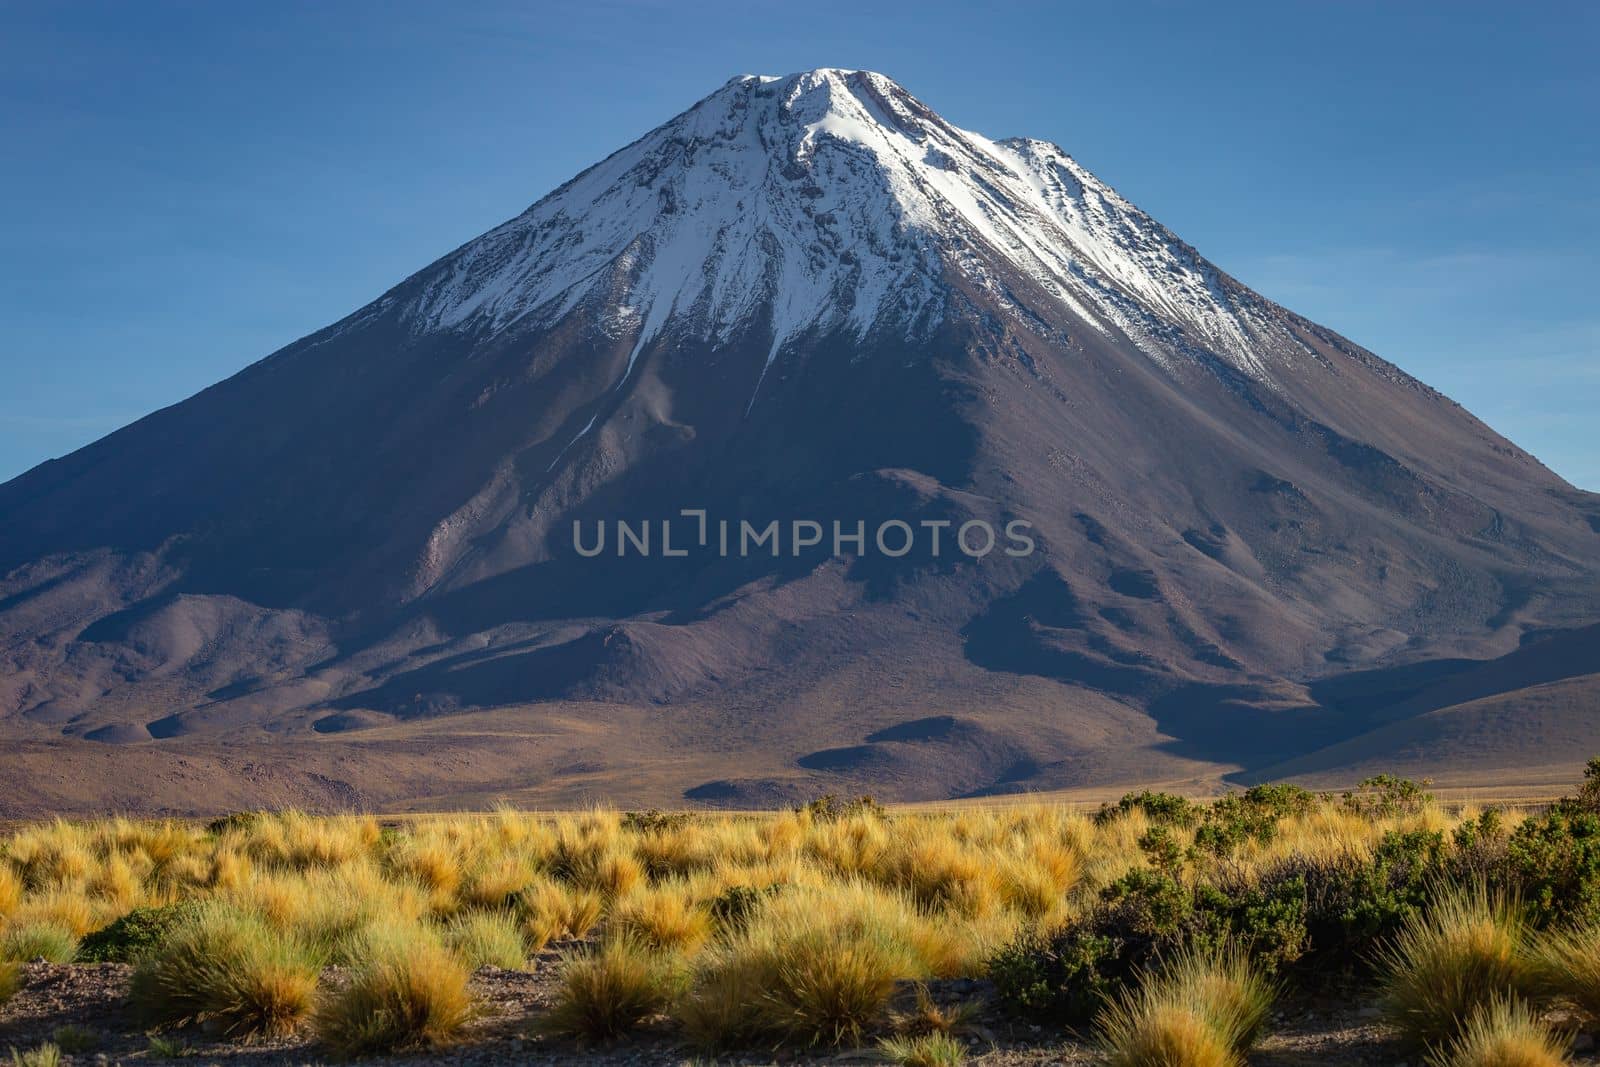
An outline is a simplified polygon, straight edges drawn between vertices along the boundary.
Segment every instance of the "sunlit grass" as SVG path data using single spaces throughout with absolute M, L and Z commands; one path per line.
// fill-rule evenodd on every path
M 235 1035 L 290 1031 L 315 1014 L 317 1034 L 340 1056 L 453 1042 L 473 1013 L 468 975 L 479 966 L 532 970 L 562 958 L 561 992 L 550 1026 L 586 1040 L 609 1039 L 654 1019 L 665 1032 L 709 1050 L 865 1044 L 902 1063 L 959 1063 L 961 1008 L 938 1008 L 925 996 L 908 1011 L 909 983 L 982 976 L 997 950 L 1026 932 L 1055 932 L 1091 914 L 1114 881 L 1153 865 L 1143 842 L 1164 816 L 1137 808 L 1095 819 L 1061 805 L 1020 803 L 1007 806 L 882 812 L 869 806 L 747 814 L 621 813 L 603 808 L 551 815 L 510 810 L 396 820 L 291 813 L 236 815 L 209 827 L 169 820 L 49 821 L 19 828 L 0 847 L 0 958 L 70 961 L 83 938 L 136 911 L 198 901 L 206 918 L 183 926 L 137 965 L 135 1006 L 157 1025 L 204 1019 Z M 1500 995 L 1550 995 L 1600 1021 L 1600 935 L 1583 928 L 1545 939 L 1536 966 L 1514 909 L 1483 894 L 1458 894 L 1416 916 L 1387 956 L 1388 1017 L 1412 1040 L 1437 1052 Z M 1167 958 L 1108 1015 L 1102 1030 L 1113 1063 L 1237 1063 L 1259 1032 L 1272 989 L 1235 954 L 1192 952 Z M 1391 815 L 1359 814 L 1327 798 L 1301 808 L 1222 858 L 1197 847 L 1194 824 L 1164 826 L 1188 884 L 1226 874 L 1230 885 L 1251 886 L 1285 864 L 1367 859 L 1391 831 L 1450 830 L 1461 815 L 1429 803 Z M 1490 1029 L 1514 1030 L 1506 1007 Z

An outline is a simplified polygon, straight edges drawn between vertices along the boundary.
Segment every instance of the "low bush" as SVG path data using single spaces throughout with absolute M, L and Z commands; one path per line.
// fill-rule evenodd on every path
M 1389 774 L 1379 774 L 1360 781 L 1356 789 L 1343 793 L 1342 802 L 1346 810 L 1365 819 L 1389 819 L 1420 814 L 1434 798 L 1425 788 L 1432 783 L 1427 778 L 1420 782 Z
M 1540 928 L 1570 924 L 1600 922 L 1600 815 L 1565 803 L 1540 816 L 1523 821 L 1506 844 L 1506 880 L 1519 891 L 1529 909 L 1531 923 Z
M 734 885 L 727 888 L 711 901 L 708 910 L 713 923 L 719 930 L 733 932 L 743 929 L 751 917 L 768 897 L 777 891 L 778 886 L 770 886 L 760 889 L 746 885 Z
M 1204 816 L 1205 807 L 1180 795 L 1146 790 L 1138 793 L 1127 793 L 1114 804 L 1104 804 L 1094 815 L 1095 825 L 1102 825 L 1135 811 L 1142 812 L 1151 823 L 1190 827 L 1198 824 Z
M 693 817 L 691 813 L 679 811 L 664 811 L 654 808 L 641 811 L 629 811 L 622 814 L 620 825 L 623 830 L 641 835 L 675 832 L 688 826 Z
M 831 822 L 861 817 L 883 818 L 886 813 L 881 804 L 871 795 L 862 795 L 855 798 L 845 798 L 830 793 L 817 798 L 796 809 L 797 813 L 807 814 L 816 822 Z
M 1378 952 L 1426 902 L 1443 869 L 1444 836 L 1430 831 L 1390 832 L 1383 835 L 1369 858 L 1346 855 L 1328 859 L 1293 857 L 1272 867 L 1260 877 L 1260 893 L 1271 899 L 1303 894 L 1305 940 L 1295 969 L 1305 972 L 1364 972 L 1376 964 Z
M 1025 932 L 990 960 L 988 969 L 1003 1005 L 1020 1014 L 1079 1025 L 1090 1021 L 1106 1002 L 1132 983 L 1161 957 L 1188 945 L 1217 950 L 1229 943 L 1239 944 L 1265 972 L 1276 972 L 1299 957 L 1305 940 L 1305 883 L 1293 878 L 1266 882 L 1192 886 L 1168 874 L 1136 869 L 1102 890 L 1099 902 L 1085 917 L 1054 933 Z
M 108 962 L 131 963 L 161 945 L 181 923 L 195 915 L 200 905 L 193 900 L 165 906 L 138 908 L 84 937 L 78 948 L 77 958 L 83 962 Z
M 202 1021 L 213 1023 L 228 1035 L 281 1034 L 294 1030 L 312 1009 L 320 967 L 303 946 L 254 917 L 220 904 L 208 903 L 174 926 L 160 946 L 142 958 L 132 977 L 129 997 L 136 1011 L 153 1025 L 183 1024 Z
M 1195 851 L 1221 857 L 1229 856 L 1248 840 L 1266 844 L 1274 838 L 1282 821 L 1308 814 L 1316 804 L 1316 795 L 1293 785 L 1256 785 L 1241 793 L 1229 794 L 1217 800 L 1204 810 L 1203 821 L 1194 833 Z
M 365 934 L 355 956 L 355 965 L 346 987 L 324 1000 L 314 1015 L 317 1035 L 340 1056 L 358 1056 L 415 1048 L 434 1048 L 448 1043 L 470 1019 L 472 1007 L 467 971 L 459 960 L 426 927 L 377 927 Z

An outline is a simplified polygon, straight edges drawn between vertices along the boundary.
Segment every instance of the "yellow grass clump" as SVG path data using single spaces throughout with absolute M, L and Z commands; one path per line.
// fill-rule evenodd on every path
M 1188 948 L 1142 979 L 1137 988 L 1125 991 L 1103 1010 L 1098 1021 L 1099 1039 L 1108 1062 L 1116 1067 L 1193 1067 L 1241 1065 L 1261 1034 L 1277 993 L 1276 987 L 1257 970 L 1240 951 L 1229 949 L 1201 952 Z
M 1540 987 L 1544 991 L 1565 1001 L 1582 1014 L 1591 1025 L 1600 1022 L 1600 925 L 1589 924 L 1578 928 L 1548 934 L 1537 942 L 1534 953 Z
M 210 1023 L 229 1035 L 280 1034 L 294 1030 L 312 1010 L 319 968 L 307 948 L 253 916 L 213 901 L 179 923 L 166 942 L 137 966 L 132 979 L 129 997 L 136 1010 L 154 1025 L 182 1025 L 193 1022 Z
M 664 956 L 627 937 L 610 938 L 596 950 L 569 955 L 562 961 L 560 990 L 545 1023 L 551 1032 L 591 1040 L 609 1040 L 629 1031 L 670 1007 L 681 980 L 681 970 L 670 957 Z
M 711 919 L 707 911 L 691 902 L 681 886 L 641 891 L 619 902 L 612 913 L 611 921 L 617 935 L 637 942 L 654 951 L 693 955 L 705 942 L 711 934 Z
M 1497 999 L 1530 994 L 1537 983 L 1537 970 L 1527 952 L 1527 932 L 1515 901 L 1491 893 L 1481 886 L 1446 888 L 1430 908 L 1411 914 L 1392 946 L 1384 952 L 1384 1015 L 1409 1045 L 1436 1046 L 1454 1037 L 1464 1022 Z
M 435 1048 L 449 1043 L 470 1020 L 472 1007 L 467 970 L 461 961 L 427 927 L 395 925 L 368 930 L 355 954 L 354 967 L 348 985 L 322 1002 L 315 1014 L 316 1034 L 338 1054 L 356 1056 L 413 1048 Z
M 1572 1039 L 1555 1032 L 1541 1022 L 1535 1013 L 1524 1003 L 1514 998 L 1497 996 L 1474 1012 L 1459 1034 L 1446 1045 L 1430 1054 L 1425 1061 L 1427 1067 L 1561 1067 L 1569 1062 L 1567 1054 Z

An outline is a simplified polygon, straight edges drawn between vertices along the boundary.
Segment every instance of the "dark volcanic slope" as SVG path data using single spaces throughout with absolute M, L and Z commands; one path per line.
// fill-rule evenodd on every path
M 590 708 L 600 730 L 624 707 L 658 712 L 542 775 L 621 783 L 645 765 L 693 798 L 735 803 L 855 784 L 921 797 L 1299 765 L 1337 768 L 1341 744 L 1456 705 L 1492 699 L 1587 672 L 1538 664 L 1538 636 L 1600 619 L 1600 507 L 1447 399 L 1356 345 L 1251 293 L 1051 145 L 961 132 L 881 75 L 819 70 L 782 79 L 741 78 L 356 313 L 194 397 L 0 487 L 0 731 L 38 747 L 72 739 L 150 746 L 306 741 L 481 708 Z M 1033 555 L 933 553 L 925 536 L 908 556 L 811 550 L 726 559 L 698 546 L 683 558 L 575 554 L 572 523 L 673 519 L 681 546 L 687 507 L 730 521 L 864 521 L 1032 523 Z M 347 785 L 361 796 L 365 763 L 350 756 Z

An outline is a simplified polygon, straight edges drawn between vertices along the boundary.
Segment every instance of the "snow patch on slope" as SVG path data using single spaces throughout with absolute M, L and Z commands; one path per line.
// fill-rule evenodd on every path
M 1164 364 L 1198 343 L 1259 380 L 1269 378 L 1256 353 L 1268 320 L 1237 300 L 1216 269 L 1053 145 L 1035 140 L 994 141 L 950 125 L 887 78 L 874 73 L 823 69 L 784 77 L 742 76 L 445 260 L 426 282 L 408 313 L 419 329 L 487 329 L 553 322 L 586 301 L 602 300 L 605 317 L 639 324 L 624 383 L 645 346 L 667 329 L 719 343 L 763 320 L 772 338 L 764 374 L 785 344 L 814 328 L 847 328 L 859 338 L 877 329 L 914 339 L 932 330 L 946 312 L 951 270 L 1011 301 L 1005 277 L 1020 274 L 1094 330 L 1123 333 Z

